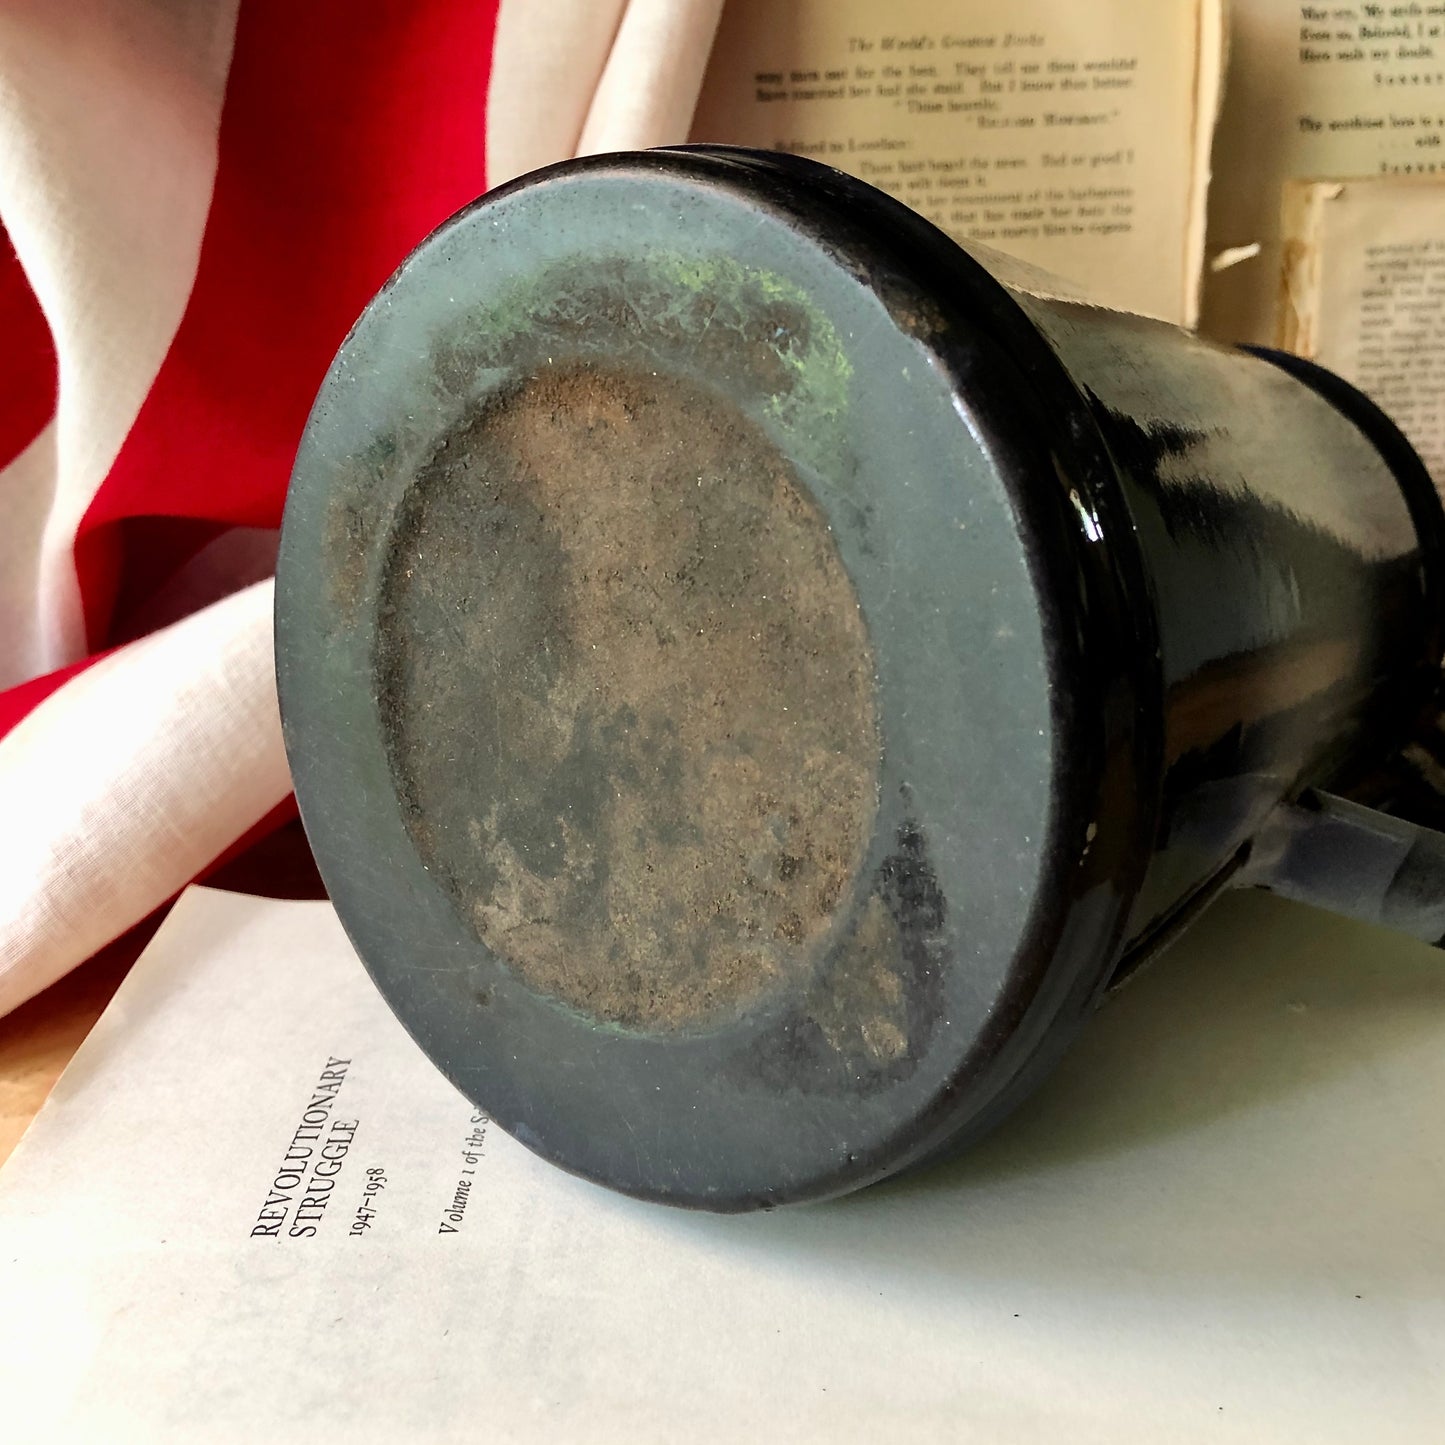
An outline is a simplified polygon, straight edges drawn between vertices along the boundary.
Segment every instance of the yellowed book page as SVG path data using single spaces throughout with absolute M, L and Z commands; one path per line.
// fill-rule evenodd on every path
M 1388 412 L 1412 440 L 1439 483 L 1445 479 L 1445 182 L 1385 179 L 1313 187 L 1314 303 L 1309 337 L 1313 358 L 1357 385 Z
M 694 125 L 694 139 L 789 150 L 832 164 L 888 191 L 961 240 L 975 239 L 1068 278 L 1102 303 L 1189 323 L 1196 311 L 1206 150 L 1198 142 L 1212 120 L 1221 45 L 1218 0 L 891 0 L 727 0 Z
M 1370 4 L 1347 0 L 1231 0 L 1231 45 L 1223 108 L 1215 142 L 1208 251 L 1210 256 L 1259 246 L 1257 253 L 1206 278 L 1202 330 L 1222 340 L 1268 343 L 1273 336 L 1280 255 L 1281 191 L 1287 181 L 1328 177 L 1445 175 L 1445 0 L 1383 0 Z
M 1315 183 L 1291 182 L 1284 187 L 1282 205 L 1282 267 L 1276 312 L 1275 346 L 1306 358 L 1315 355 L 1320 295 L 1320 254 L 1318 230 L 1322 205 L 1339 193 L 1344 182 Z

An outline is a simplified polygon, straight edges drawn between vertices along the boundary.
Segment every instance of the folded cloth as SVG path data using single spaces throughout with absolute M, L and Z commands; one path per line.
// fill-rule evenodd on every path
M 163 904 L 261 822 L 283 817 L 289 787 L 272 679 L 269 575 L 291 462 L 314 394 L 336 349 L 366 302 L 416 242 L 489 184 L 569 155 L 684 140 L 722 0 L 379 0 L 364 7 L 323 0 L 13 0 L 0 10 L 0 299 L 0 795 L 0 1013 L 10 1010 Z

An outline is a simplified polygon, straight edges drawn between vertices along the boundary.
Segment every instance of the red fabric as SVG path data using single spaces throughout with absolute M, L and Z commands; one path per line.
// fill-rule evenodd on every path
M 278 526 L 294 453 L 317 388 L 338 346 L 371 296 L 424 235 L 485 188 L 484 118 L 497 0 L 376 0 L 360 9 L 350 0 L 242 0 L 220 131 L 217 176 L 194 287 L 180 327 L 140 415 L 78 529 L 76 559 L 91 646 L 108 638 L 118 599 L 127 613 L 150 595 L 200 545 L 229 524 Z M 0 466 L 22 451 L 53 415 L 56 391 L 55 354 L 49 330 L 11 248 L 0 236 Z M 90 662 L 93 657 L 0 694 L 0 736 Z M 289 803 L 269 815 L 227 857 L 295 815 Z
M 199 874 L 196 881 L 208 882 L 280 827 L 296 821 L 299 817 L 295 796 L 291 794 L 279 805 L 267 813 L 258 823 L 239 838 Z
M 185 517 L 145 516 L 122 519 L 113 525 L 109 553 L 115 564 L 115 588 L 106 631 L 97 644 L 112 647 L 135 639 L 147 630 L 144 623 L 145 606 L 195 555 L 229 527 L 224 523 Z
M 484 187 L 484 113 L 497 0 L 376 0 L 362 8 L 342 0 L 243 0 L 221 126 L 217 178 L 195 286 L 175 341 L 121 453 L 79 527 L 76 552 L 90 637 L 104 638 L 120 581 L 116 523 L 127 517 L 163 515 L 263 526 L 277 526 L 296 446 L 324 370 L 365 303 L 417 242 Z
M 0 468 L 7 466 L 28 446 L 51 419 L 56 401 L 56 358 L 51 333 L 4 229 L 0 226 Z

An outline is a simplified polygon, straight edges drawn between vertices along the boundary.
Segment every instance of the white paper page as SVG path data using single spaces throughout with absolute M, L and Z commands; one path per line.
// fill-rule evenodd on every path
M 377 998 L 327 905 L 271 902 L 193 889 L 181 900 L 0 1177 L 0 1438 L 7 1442 L 471 1440 L 986 1441 L 1435 1441 L 1445 1415 L 1445 964 L 1433 950 L 1259 896 L 1228 900 L 1096 1020 L 1059 1075 L 1003 1129 L 957 1164 L 835 1204 L 732 1219 L 687 1214 L 620 1198 L 552 1169 L 491 1128 L 477 1145 L 473 1111 L 431 1068 Z M 312 1235 L 293 1236 L 295 1199 L 276 1234 L 254 1234 L 283 1161 L 312 1107 L 318 1137 L 348 1142 Z

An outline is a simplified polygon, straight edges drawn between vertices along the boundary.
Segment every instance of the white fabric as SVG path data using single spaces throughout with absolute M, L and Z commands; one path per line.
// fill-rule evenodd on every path
M 285 798 L 291 786 L 279 735 L 270 631 L 273 585 L 266 580 L 96 663 L 40 704 L 8 735 L 0 752 L 0 794 L 8 811 L 0 843 L 0 1013 L 6 1012 L 155 908 Z
M 591 104 L 577 148 L 581 155 L 678 143 L 687 138 L 722 6 L 722 0 L 630 0 Z
M 0 534 L 0 603 L 14 627 L 0 651 L 0 687 L 75 661 L 86 652 L 72 549 L 77 526 L 108 472 L 173 339 L 193 283 L 215 172 L 220 105 L 234 34 L 237 0 L 13 0 L 0 9 L 0 213 L 51 329 L 60 366 L 54 449 L 41 469 L 29 455 L 0 475 L 0 506 L 20 523 Z
M 597 0 L 579 5 L 575 0 L 502 0 L 496 21 L 493 70 L 487 97 L 487 181 L 491 187 L 576 153 L 595 90 L 601 78 L 626 7 L 626 0 Z
M 76 527 L 113 461 L 174 335 L 191 288 L 214 177 L 220 107 L 234 34 L 237 0 L 13 0 L 0 11 L 0 211 L 55 335 L 61 371 L 56 424 L 0 477 L 0 687 L 54 668 L 85 652 L 72 550 Z M 18 1005 L 155 909 L 285 797 L 289 788 L 272 677 L 271 588 L 261 583 L 98 662 L 60 688 L 1 741 L 0 745 L 0 1014 Z M 721 3 L 715 0 L 504 0 L 499 16 L 488 121 L 493 180 L 585 150 L 642 147 L 685 140 Z
M 56 426 L 53 419 L 9 466 L 0 468 L 0 627 L 0 690 L 47 671 L 47 646 L 42 634 L 41 577 L 41 551 L 54 493 L 56 469 Z M 73 588 L 63 593 L 63 605 L 70 607 L 76 604 Z
M 686 139 L 721 12 L 721 0 L 502 0 L 497 20 L 492 81 L 488 93 L 488 182 L 493 186 L 565 157 L 678 143 Z

